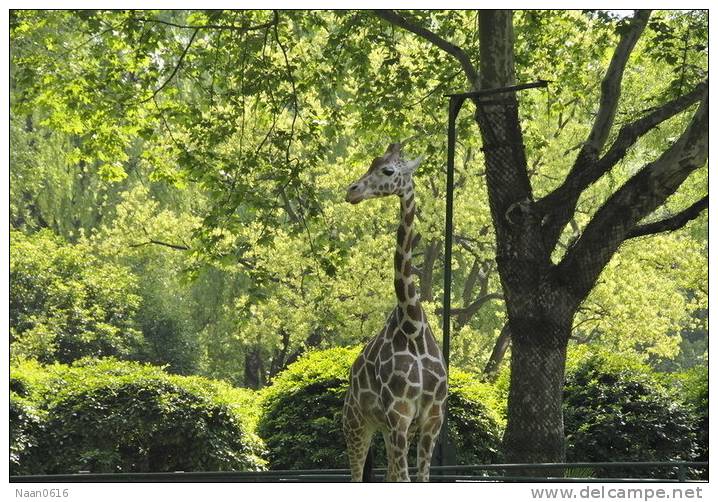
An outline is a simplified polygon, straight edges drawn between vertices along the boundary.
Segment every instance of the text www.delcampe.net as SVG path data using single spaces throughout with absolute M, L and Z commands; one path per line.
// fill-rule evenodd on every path
M 584 487 L 580 489 L 572 488 L 531 488 L 531 499 L 561 500 L 572 499 L 597 500 L 601 499 L 618 500 L 639 500 L 643 501 L 658 500 L 672 500 L 703 499 L 703 487 L 697 487 L 653 488 L 649 487 L 610 487 L 593 485 Z

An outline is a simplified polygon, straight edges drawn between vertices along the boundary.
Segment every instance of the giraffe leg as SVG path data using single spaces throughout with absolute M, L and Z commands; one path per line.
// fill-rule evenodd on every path
M 366 459 L 371 443 L 373 432 L 365 428 L 354 433 L 346 435 L 351 473 L 351 478 L 353 482 L 362 482 L 363 471 Z
M 399 481 L 406 482 L 410 481 L 408 470 L 408 461 L 407 457 L 409 440 L 408 442 L 408 436 L 409 420 L 403 418 L 397 425 L 387 432 L 384 433 L 384 438 L 387 451 L 387 475 L 384 481 L 390 481 L 394 482 Z
M 441 429 L 443 418 L 440 405 L 433 405 L 425 419 L 420 426 L 419 440 L 417 442 L 417 465 L 418 469 L 417 476 L 417 481 L 424 482 L 429 481 L 429 476 L 431 461 L 435 444 Z
M 393 481 L 394 476 L 393 471 L 393 464 L 390 458 L 391 444 L 389 436 L 389 431 L 382 431 L 382 434 L 385 445 L 387 464 L 387 469 L 383 481 L 387 482 L 389 481 Z
M 343 421 L 343 426 L 351 472 L 351 480 L 354 482 L 361 482 L 362 478 L 364 465 L 371 443 L 371 441 L 374 431 L 365 424 L 361 422 L 352 408 L 345 406 Z

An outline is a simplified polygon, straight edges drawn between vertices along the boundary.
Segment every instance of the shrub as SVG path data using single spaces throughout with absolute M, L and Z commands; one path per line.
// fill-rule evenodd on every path
M 650 461 L 693 460 L 696 448 L 694 427 L 696 420 L 695 413 L 662 385 L 648 367 L 634 359 L 591 348 L 579 348 L 572 351 L 567 369 L 564 403 L 564 417 L 567 445 L 567 461 Z M 635 470 L 636 474 L 664 477 L 668 475 L 665 469 Z M 626 468 L 610 473 L 606 470 L 597 470 L 596 475 L 626 475 Z
M 257 430 L 267 446 L 267 459 L 271 469 L 347 468 L 348 464 L 341 422 L 341 413 L 344 397 L 348 384 L 349 369 L 359 352 L 359 348 L 333 348 L 329 350 L 310 352 L 291 364 L 274 379 L 271 386 L 264 389 L 262 399 L 262 411 Z
M 675 374 L 669 374 L 671 378 L 668 383 L 678 389 L 684 403 L 692 409 L 693 409 L 697 416 L 695 425 L 696 443 L 696 461 L 708 461 L 708 442 L 709 430 L 708 407 L 708 369 L 704 366 L 697 366 L 683 372 Z M 707 469 L 700 469 L 696 471 L 701 477 L 701 479 L 707 479 Z
M 35 361 L 25 361 L 19 371 L 12 367 L 9 382 L 10 397 L 9 410 L 10 462 L 10 475 L 33 474 L 43 472 L 43 467 L 37 463 L 40 456 L 36 454 L 38 443 L 44 431 L 47 413 L 39 405 L 42 392 L 41 384 L 44 375 L 40 364 Z
M 257 405 L 254 393 L 198 377 L 184 377 L 166 374 L 160 367 L 105 359 L 101 360 L 81 360 L 70 366 L 59 364 L 43 367 L 31 362 L 20 363 L 11 369 L 14 387 L 27 389 L 28 399 L 43 411 L 44 417 L 36 443 L 25 449 L 18 463 L 18 472 L 62 473 L 86 470 L 93 472 L 144 472 L 218 470 L 256 470 L 264 467 L 262 442 L 252 431 L 258 414 L 250 408 Z M 27 443 L 21 434 L 16 434 L 11 441 L 19 447 Z M 31 429 L 23 420 L 17 420 L 19 432 Z
M 342 408 L 347 387 L 350 368 L 361 348 L 335 348 L 307 353 L 276 377 L 272 385 L 263 391 L 262 413 L 257 432 L 266 442 L 270 467 L 276 469 L 347 468 L 348 463 L 341 421 Z M 449 389 L 450 416 L 449 427 L 450 440 L 456 447 L 457 460 L 465 463 L 486 462 L 493 458 L 498 448 L 500 435 L 500 419 L 494 408 L 496 400 L 490 387 L 473 379 L 466 373 L 453 369 Z M 377 435 L 374 442 L 375 465 L 386 464 L 383 440 Z M 411 448 L 410 460 L 415 450 Z
M 495 391 L 491 385 L 480 381 L 469 374 L 456 369 L 451 369 L 448 401 L 449 409 L 449 441 L 456 449 L 456 463 L 460 465 L 493 463 L 498 460 L 500 446 L 504 423 L 499 412 L 501 406 Z
M 696 461 L 708 461 L 708 377 L 708 369 L 704 366 L 697 366 L 675 375 L 675 381 L 671 382 L 677 386 L 685 403 L 694 409 L 697 414 L 698 418 L 696 425 L 697 445 L 698 445 Z

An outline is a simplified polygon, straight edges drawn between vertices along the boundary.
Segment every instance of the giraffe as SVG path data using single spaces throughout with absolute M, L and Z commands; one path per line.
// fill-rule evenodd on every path
M 343 407 L 343 427 L 348 449 L 352 481 L 361 481 L 365 462 L 373 435 L 377 431 L 382 431 L 387 453 L 387 481 L 409 481 L 407 452 L 412 436 L 418 431 L 417 452 L 417 481 L 428 481 L 432 452 L 444 418 L 447 393 L 447 375 L 443 358 L 421 305 L 412 274 L 413 223 L 415 212 L 414 190 L 412 174 L 422 159 L 406 160 L 401 157 L 401 143 L 392 143 L 384 155 L 375 159 L 365 174 L 348 188 L 346 201 L 355 204 L 367 199 L 395 195 L 400 198 L 400 214 L 394 263 L 394 282 L 397 304 L 388 317 L 382 330 L 365 347 L 352 366 L 350 376 L 350 384 Z

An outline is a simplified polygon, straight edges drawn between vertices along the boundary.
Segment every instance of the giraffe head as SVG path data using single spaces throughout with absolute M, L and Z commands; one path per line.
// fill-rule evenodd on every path
M 392 195 L 402 196 L 413 191 L 412 174 L 423 159 L 406 160 L 401 157 L 402 143 L 391 143 L 384 155 L 373 160 L 367 172 L 358 180 L 349 186 L 345 201 L 355 204 L 367 199 Z

